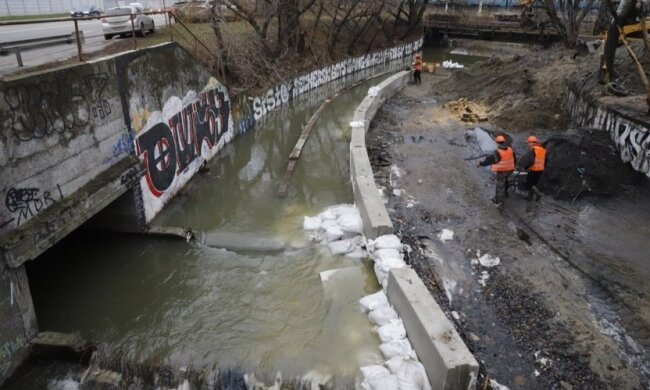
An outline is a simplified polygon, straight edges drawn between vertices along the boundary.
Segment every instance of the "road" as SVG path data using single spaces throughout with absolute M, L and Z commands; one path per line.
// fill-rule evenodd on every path
M 6 42 L 75 33 L 74 21 L 59 21 L 46 23 L 0 26 L 0 42 Z M 77 55 L 76 44 L 59 44 L 48 47 L 42 47 L 21 52 L 23 62 L 26 67 L 39 65 L 54 61 L 64 60 Z M 78 21 L 79 30 L 83 32 L 85 42 L 82 47 L 83 52 L 91 52 L 103 49 L 110 41 L 106 41 L 103 36 L 101 20 L 97 19 Z M 0 77 L 15 71 L 18 67 L 16 57 L 12 52 L 10 55 L 0 56 Z M 155 25 L 159 27 L 165 26 L 165 15 L 153 15 Z

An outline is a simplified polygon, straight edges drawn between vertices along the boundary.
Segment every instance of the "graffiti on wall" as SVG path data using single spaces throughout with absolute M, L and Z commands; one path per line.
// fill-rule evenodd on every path
M 51 192 L 46 190 L 41 192 L 39 188 L 10 188 L 7 192 L 5 198 L 5 208 L 12 214 L 12 218 L 6 221 L 0 222 L 0 228 L 12 223 L 17 227 L 22 223 L 32 217 L 45 208 L 63 199 L 63 194 L 60 186 L 58 184 L 56 191 Z
M 243 133 L 250 129 L 268 113 L 297 98 L 309 95 L 319 87 L 332 82 L 370 75 L 371 70 L 408 56 L 421 47 L 421 40 L 355 58 L 351 58 L 295 78 L 271 88 L 264 95 L 251 99 L 243 93 L 232 103 L 226 89 L 215 80 L 211 80 L 207 89 L 200 93 L 188 92 L 184 98 L 175 96 L 168 99 L 161 111 L 150 111 L 148 107 L 130 113 L 132 128 L 135 132 L 135 152 L 145 168 L 145 173 L 140 182 L 145 221 L 149 222 L 180 189 L 185 185 L 198 170 L 202 162 L 210 159 L 237 134 Z M 316 96 L 309 96 L 313 99 L 323 100 L 327 91 L 322 91 Z
M 67 72 L 54 80 L 42 80 L 38 82 L 9 86 L 3 93 L 5 101 L 12 113 L 9 125 L 17 139 L 21 141 L 27 141 L 43 138 L 54 133 L 73 132 L 81 131 L 94 120 L 106 118 L 112 113 L 112 109 L 104 94 L 108 79 L 108 74 L 102 73 L 80 76 L 71 72 Z
M 650 130 L 640 123 L 630 120 L 598 103 L 590 104 L 578 94 L 570 90 L 568 95 L 571 118 L 580 126 L 597 128 L 608 132 L 618 151 L 623 162 L 630 163 L 635 170 L 643 173 L 650 177 Z
M 423 40 L 420 40 L 358 57 L 344 60 L 340 62 L 309 73 L 280 84 L 270 89 L 264 95 L 253 98 L 253 105 L 254 115 L 256 122 L 268 113 L 280 107 L 296 97 L 332 81 L 362 70 L 385 64 L 411 54 L 416 51 L 422 46 Z
M 145 169 L 141 184 L 144 200 L 146 220 L 150 221 L 164 205 L 197 171 L 203 160 L 210 160 L 223 145 L 233 138 L 232 122 L 230 115 L 230 101 L 225 87 L 219 84 L 197 94 L 191 90 L 183 99 L 172 97 L 166 102 L 162 111 L 151 113 L 143 130 L 138 133 L 135 140 L 135 150 Z

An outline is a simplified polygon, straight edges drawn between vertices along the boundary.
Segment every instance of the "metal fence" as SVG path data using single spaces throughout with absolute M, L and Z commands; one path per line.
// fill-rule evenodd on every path
M 113 7 L 126 5 L 132 2 L 136 2 L 142 4 L 145 9 L 163 8 L 166 5 L 171 5 L 175 0 L 91 0 L 0 0 L 0 16 L 42 15 L 67 13 L 78 7 L 85 7 L 94 6 L 102 10 L 105 10 Z

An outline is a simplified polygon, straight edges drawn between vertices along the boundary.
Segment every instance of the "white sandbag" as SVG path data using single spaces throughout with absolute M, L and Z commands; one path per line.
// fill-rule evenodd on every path
M 397 376 L 400 390 L 431 390 L 431 387 L 423 365 L 419 362 L 410 358 L 406 359 L 400 356 L 395 357 L 390 359 L 385 363 L 391 373 Z
M 402 268 L 406 267 L 406 263 L 402 260 L 398 258 L 390 257 L 380 261 L 376 260 L 375 265 L 375 269 L 376 269 L 378 265 L 380 269 L 384 272 L 389 273 L 390 269 L 397 268 Z
M 356 206 L 347 204 L 341 204 L 339 205 L 333 206 L 327 209 L 328 211 L 333 212 L 336 216 L 337 219 L 343 215 L 354 214 L 358 214 L 359 212 Z
M 406 335 L 406 332 L 401 319 L 395 320 L 390 320 L 390 323 L 380 327 L 378 330 L 378 333 L 382 343 L 387 343 L 393 341 L 404 339 Z
M 337 222 L 335 221 L 337 220 L 321 220 L 321 228 L 322 230 L 326 230 L 329 228 L 335 227 L 339 227 Z
M 355 259 L 359 259 L 366 258 L 367 254 L 365 250 L 359 246 L 356 246 L 354 250 L 345 254 L 345 256 L 351 258 Z
M 369 317 L 370 321 L 374 323 L 379 326 L 382 326 L 390 323 L 390 320 L 397 319 L 399 318 L 395 310 L 388 304 L 376 308 L 370 312 Z
M 401 252 L 402 250 L 402 243 L 396 235 L 384 235 L 379 237 L 373 241 L 374 250 L 387 249 L 395 249 Z
M 395 249 L 380 249 L 374 251 L 373 257 L 376 262 L 384 263 L 384 262 L 395 259 L 403 260 L 403 256 Z
M 370 87 L 368 91 L 368 96 L 375 97 L 379 94 L 380 90 L 378 87 L 372 86 L 374 87 Z
M 320 214 L 319 215 L 322 221 L 331 220 L 335 220 L 338 218 L 337 217 L 336 213 L 329 209 L 326 209 L 325 211 Z
M 355 245 L 353 239 L 349 239 L 345 240 L 342 240 L 330 242 L 327 245 L 328 248 L 333 255 L 346 254 L 355 250 Z
M 325 237 L 327 241 L 328 242 L 332 242 L 341 239 L 344 233 L 338 225 L 332 225 L 325 229 Z
M 321 220 L 318 216 L 314 217 L 310 217 L 306 216 L 304 218 L 303 225 L 303 229 L 306 230 L 316 230 L 320 228 L 321 226 Z
M 402 370 L 402 368 L 405 364 L 408 359 L 407 357 L 400 356 L 398 355 L 386 361 L 385 364 L 391 374 L 396 374 Z
M 388 304 L 388 300 L 386 295 L 384 291 L 378 291 L 377 293 L 371 294 L 364 297 L 359 301 L 365 312 L 371 311 L 383 305 Z
M 408 357 L 414 358 L 414 351 L 408 339 L 401 339 L 403 340 L 398 340 L 387 343 L 381 344 L 379 348 L 383 355 L 387 359 L 391 359 L 395 357 L 410 358 Z
M 393 375 L 387 375 L 382 377 L 373 379 L 368 381 L 364 380 L 361 384 L 361 388 L 364 390 L 399 390 L 399 382 L 397 376 Z
M 365 380 L 369 380 L 386 376 L 390 375 L 389 370 L 385 367 L 381 365 L 371 365 L 369 366 L 360 367 L 360 370 L 364 379 Z
M 345 232 L 360 234 L 362 234 L 363 230 L 363 223 L 360 214 L 358 212 L 346 214 L 340 216 L 337 221 L 342 230 Z
M 374 265 L 374 269 L 377 280 L 378 280 L 384 289 L 387 287 L 388 273 L 388 271 L 383 269 L 381 265 L 382 264 L 376 263 Z

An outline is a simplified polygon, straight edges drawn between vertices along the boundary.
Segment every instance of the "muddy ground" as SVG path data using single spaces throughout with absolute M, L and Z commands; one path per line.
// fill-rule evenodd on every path
M 492 379 L 512 389 L 649 389 L 650 289 L 644 282 L 650 274 L 645 256 L 650 250 L 647 225 L 633 222 L 650 218 L 650 191 L 646 181 L 615 197 L 558 200 L 546 195 L 539 203 L 530 203 L 514 192 L 510 194 L 503 213 L 498 212 L 490 200 L 494 190 L 493 177 L 487 168 L 476 168 L 476 146 L 466 130 L 474 127 L 461 122 L 442 106 L 444 102 L 460 97 L 461 89 L 455 84 L 467 71 L 452 76 L 424 74 L 422 86 L 409 85 L 385 104 L 371 126 L 368 143 L 377 183 L 384 187 L 390 214 L 398 234 L 411 248 L 408 260 L 421 276 L 482 365 L 479 389 Z M 499 265 L 485 267 L 476 259 L 486 253 L 499 258 Z M 569 123 L 559 120 L 543 131 L 556 133 L 565 131 Z M 526 133 L 513 133 L 515 147 L 522 151 Z M 438 237 L 443 228 L 454 231 L 453 240 L 443 242 Z M 498 127 L 501 119 L 492 116 L 486 126 Z M 548 110 L 537 118 L 553 118 Z

